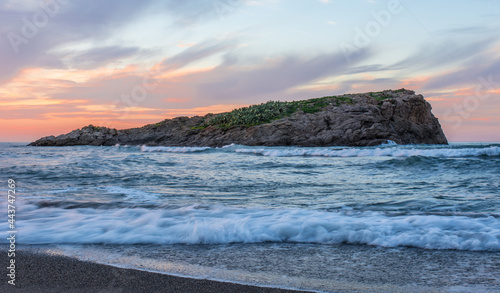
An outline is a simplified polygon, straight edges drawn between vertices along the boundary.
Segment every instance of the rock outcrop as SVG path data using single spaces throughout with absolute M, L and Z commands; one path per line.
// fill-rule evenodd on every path
M 326 99 L 326 105 L 312 113 L 306 113 L 299 108 L 295 113 L 261 125 L 224 127 L 203 125 L 208 116 L 182 117 L 166 120 L 160 123 L 147 125 L 139 128 L 120 130 L 103 127 L 87 126 L 64 135 L 45 137 L 29 144 L 33 146 L 110 145 L 120 144 L 125 145 L 202 146 L 219 147 L 233 143 L 254 146 L 371 146 L 393 141 L 399 144 L 447 144 L 447 140 L 436 117 L 431 113 L 431 106 L 421 95 L 417 95 L 412 91 L 402 89 L 394 91 L 390 90 L 376 93 L 352 94 L 335 97 L 337 101 Z

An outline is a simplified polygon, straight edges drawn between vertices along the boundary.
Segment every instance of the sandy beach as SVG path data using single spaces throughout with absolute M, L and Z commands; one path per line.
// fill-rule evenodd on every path
M 16 286 L 8 284 L 6 274 L 2 274 L 2 283 L 0 287 L 0 292 L 195 292 L 199 293 L 206 292 L 261 292 L 268 293 L 305 292 L 271 288 L 259 287 L 207 280 L 185 278 L 130 269 L 125 269 L 104 265 L 81 261 L 67 257 L 33 253 L 29 252 L 17 252 L 15 260 L 20 265 L 16 270 Z M 7 252 L 2 249 L 0 254 L 1 264 L 8 264 Z
M 336 272 L 326 272 L 328 276 L 318 277 L 321 273 L 317 272 L 316 277 L 310 276 L 308 285 L 295 283 L 292 277 L 286 284 L 282 283 L 281 288 L 315 288 L 321 292 L 500 292 L 495 272 L 498 268 L 497 255 L 486 253 L 466 253 L 458 251 L 447 251 L 439 252 L 424 250 L 410 249 L 400 252 L 393 250 L 378 256 L 375 248 L 366 247 L 361 250 L 358 246 L 337 246 L 338 254 L 330 256 L 346 260 L 349 264 L 336 261 Z M 310 292 L 305 291 L 246 285 L 235 283 L 176 276 L 148 271 L 116 267 L 61 255 L 57 250 L 30 247 L 16 252 L 16 286 L 9 285 L 7 274 L 2 274 L 2 282 L 0 292 L 197 292 Z M 9 261 L 6 251 L 3 247 L 0 251 L 1 261 L 6 267 Z M 234 257 L 237 266 L 250 261 L 242 257 Z M 269 256 L 281 261 L 279 254 L 275 253 Z M 320 265 L 317 270 L 326 271 L 329 269 Z M 147 256 L 136 255 L 140 258 L 147 262 Z M 286 265 L 295 267 L 300 265 L 290 262 Z M 353 255 L 359 260 L 351 259 L 347 255 Z M 289 256 L 294 259 L 294 255 L 290 250 Z M 284 275 L 294 273 L 282 271 Z M 255 284 L 266 284 L 255 280 Z

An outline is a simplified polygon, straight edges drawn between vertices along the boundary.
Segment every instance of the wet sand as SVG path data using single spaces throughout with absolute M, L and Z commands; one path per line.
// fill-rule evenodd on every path
M 2 276 L 2 283 L 0 287 L 0 292 L 135 292 L 194 292 L 198 293 L 211 292 L 231 293 L 236 292 L 263 292 L 268 293 L 305 292 L 253 286 L 207 280 L 186 278 L 130 269 L 125 269 L 82 261 L 67 257 L 33 253 L 29 252 L 17 252 L 15 260 L 17 264 L 15 286 L 8 284 L 8 278 L 4 272 Z M 6 250 L 0 249 L 0 256 L 2 267 L 9 262 Z
M 210 269 L 210 264 L 224 259 L 219 252 L 229 256 L 231 269 L 247 273 L 250 281 L 256 268 L 260 266 L 266 276 L 280 275 L 287 276 L 286 287 L 297 288 L 315 288 L 321 291 L 332 292 L 500 292 L 500 287 L 498 271 L 500 265 L 498 253 L 492 253 L 457 251 L 439 251 L 415 249 L 381 249 L 363 246 L 340 245 L 323 251 L 315 246 L 302 245 L 300 249 L 294 246 L 288 248 L 279 246 L 269 249 L 268 245 L 263 245 L 267 256 L 266 263 L 277 269 L 272 271 L 262 266 L 262 258 L 256 263 L 252 263 L 252 258 L 260 258 L 238 245 L 230 246 L 213 247 L 210 254 L 202 248 L 188 247 L 176 247 L 175 253 L 156 247 L 158 255 L 168 255 L 171 260 L 192 258 L 197 261 L 206 260 L 202 265 Z M 246 285 L 202 279 L 181 277 L 133 269 L 127 269 L 86 261 L 64 256 L 59 251 L 41 246 L 22 249 L 16 253 L 16 286 L 9 285 L 6 266 L 9 260 L 5 248 L 0 248 L 0 260 L 4 267 L 1 279 L 0 292 L 197 292 L 307 292 Z M 131 255 L 147 264 L 149 258 L 153 257 L 161 262 L 161 257 L 155 254 L 155 248 L 150 246 L 144 249 L 144 255 L 130 247 L 113 246 L 93 251 L 94 261 L 102 260 L 106 263 L 115 257 L 114 250 L 121 251 L 121 254 Z M 294 282 L 293 276 L 298 274 L 307 280 L 303 283 Z M 72 247 L 85 255 L 85 247 Z M 315 268 L 312 273 L 303 271 L 305 267 Z M 250 283 L 266 284 L 262 279 L 252 278 L 259 281 Z M 233 280 L 237 279 L 221 277 L 221 279 Z M 132 267 L 138 267 L 136 263 L 132 262 Z M 307 264 L 308 258 L 314 264 Z M 293 254 L 298 249 L 299 254 Z M 202 258 L 195 254 L 199 252 Z

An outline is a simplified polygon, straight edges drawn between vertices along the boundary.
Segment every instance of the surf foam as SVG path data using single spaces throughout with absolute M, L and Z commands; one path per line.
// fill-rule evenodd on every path
M 336 157 L 409 157 L 414 156 L 437 157 L 455 157 L 500 156 L 500 147 L 493 146 L 486 148 L 438 148 L 428 149 L 424 148 L 418 149 L 417 148 L 405 149 L 387 147 L 381 148 L 348 148 L 337 150 L 321 148 L 275 148 L 244 148 L 236 149 L 235 152 L 240 153 L 246 153 L 277 157 L 300 156 L 313 156 Z
M 169 147 L 159 146 L 155 147 L 143 145 L 141 147 L 141 151 L 144 152 L 159 152 L 180 153 L 200 152 L 211 149 L 210 147 Z
M 57 207 L 40 208 L 29 205 L 18 218 L 19 242 L 29 244 L 73 244 L 96 243 L 129 244 L 210 244 L 278 242 L 327 244 L 348 243 L 391 247 L 408 246 L 429 249 L 444 249 L 490 251 L 500 251 L 500 219 L 490 216 L 478 217 L 427 215 L 388 216 L 381 213 L 369 212 L 351 214 L 301 209 L 271 209 L 214 207 L 210 208 L 195 206 L 156 209 L 136 208 L 119 208 L 113 209 L 83 208 L 65 209 Z M 5 223 L 0 223 L 0 229 L 8 230 Z

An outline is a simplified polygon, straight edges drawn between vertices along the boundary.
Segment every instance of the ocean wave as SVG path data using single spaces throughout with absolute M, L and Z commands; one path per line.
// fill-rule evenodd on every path
M 391 140 L 387 140 L 386 142 L 381 144 L 380 146 L 394 146 L 398 145 L 396 142 Z
M 222 146 L 221 148 L 229 148 L 237 145 L 233 143 L 230 143 L 232 144 Z
M 433 157 L 468 157 L 491 156 L 500 156 L 500 147 L 494 146 L 484 148 L 410 148 L 412 149 L 388 147 L 378 148 L 347 148 L 338 150 L 321 148 L 275 148 L 239 148 L 234 151 L 238 153 L 247 153 L 267 156 L 278 157 L 303 156 L 343 157 L 410 157 L 414 156 Z
M 457 215 L 446 216 L 438 215 L 406 215 L 390 216 L 375 212 L 347 213 L 307 210 L 303 209 L 263 209 L 253 208 L 203 207 L 195 206 L 155 209 L 141 208 L 127 208 L 105 209 L 81 208 L 63 209 L 56 206 L 42 207 L 27 203 L 18 219 L 19 242 L 27 244 L 82 244 L 86 243 L 127 244 L 213 244 L 279 242 L 329 244 L 345 243 L 392 247 L 408 246 L 429 249 L 445 249 L 487 251 L 500 251 L 500 219 L 492 216 L 472 217 Z M 0 223 L 0 229 L 9 230 L 5 223 Z
M 179 153 L 183 153 L 200 152 L 212 149 L 209 147 L 175 147 L 155 146 L 157 147 L 143 145 L 142 147 L 141 145 L 141 151 L 144 152 L 160 152 Z
M 153 199 L 156 199 L 158 196 L 158 194 L 143 191 L 139 189 L 130 188 L 126 188 L 118 186 L 105 186 L 103 187 L 97 187 L 97 188 L 101 193 L 117 195 L 122 196 L 128 200 L 141 201 Z

